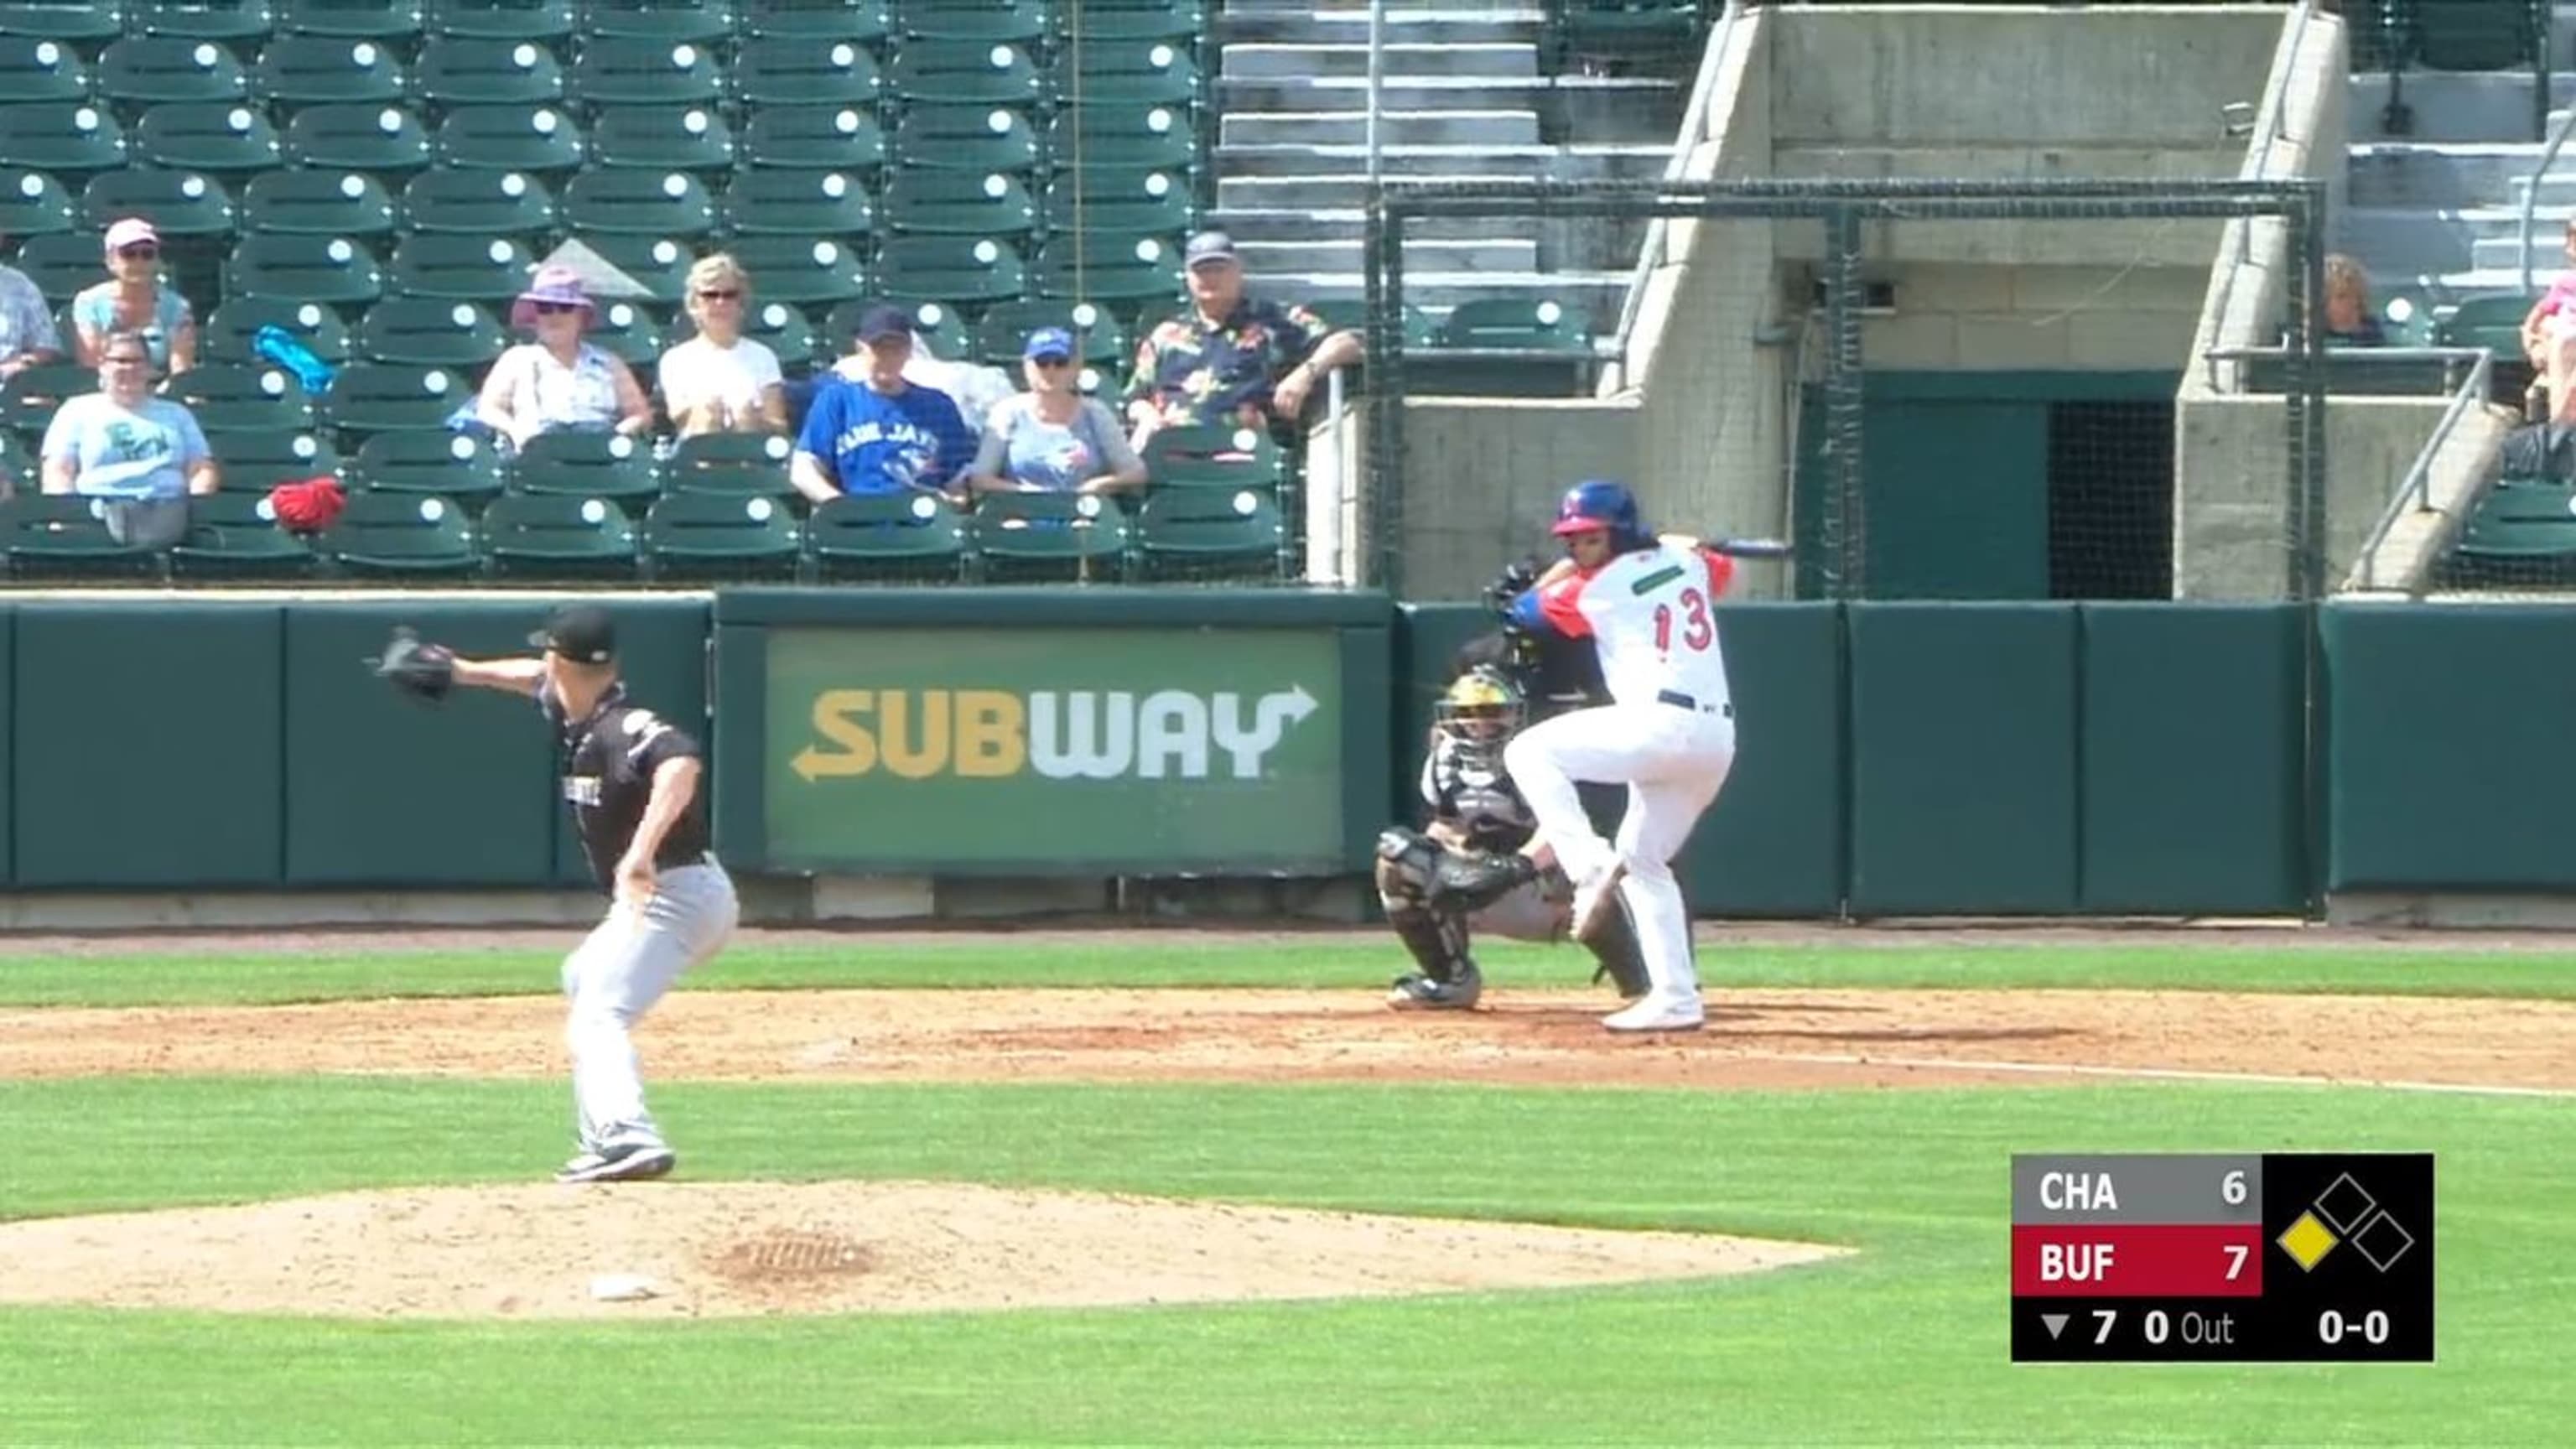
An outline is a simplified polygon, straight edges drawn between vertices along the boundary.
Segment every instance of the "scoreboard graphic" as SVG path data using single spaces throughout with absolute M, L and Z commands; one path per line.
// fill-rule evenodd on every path
M 2013 1361 L 2434 1361 L 2435 1204 L 2432 1154 L 2353 1154 L 2017 1155 L 2012 1159 L 2011 1343 Z

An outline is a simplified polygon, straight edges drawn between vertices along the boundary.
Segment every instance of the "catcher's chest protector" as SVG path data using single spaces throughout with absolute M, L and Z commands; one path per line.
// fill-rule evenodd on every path
M 1501 767 L 1499 742 L 1491 750 L 1471 751 L 1444 734 L 1435 745 L 1429 764 L 1430 781 L 1440 817 L 1457 822 L 1479 849 L 1512 850 L 1527 842 L 1537 824 L 1524 799 Z

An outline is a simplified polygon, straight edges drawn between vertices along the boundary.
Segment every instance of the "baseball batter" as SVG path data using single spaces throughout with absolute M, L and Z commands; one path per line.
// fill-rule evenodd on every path
M 1657 538 L 1645 529 L 1630 490 L 1615 482 L 1588 479 L 1566 492 L 1553 528 L 1568 554 L 1508 606 L 1514 622 L 1526 629 L 1593 641 L 1611 704 L 1561 713 L 1520 732 L 1505 750 L 1506 765 L 1536 814 L 1539 833 L 1524 850 L 1520 874 L 1536 874 L 1538 852 L 1548 849 L 1574 882 L 1575 933 L 1593 930 L 1615 891 L 1633 915 L 1650 990 L 1603 1024 L 1621 1032 L 1691 1030 L 1704 1024 L 1685 903 L 1669 864 L 1727 779 L 1737 748 L 1734 715 L 1713 608 L 1732 580 L 1733 561 L 1687 540 Z M 1595 833 L 1576 790 L 1576 781 L 1626 784 L 1627 806 L 1614 846 Z
M 615 661 L 613 621 L 601 607 L 578 606 L 559 611 L 530 642 L 544 649 L 541 659 L 474 660 L 401 636 L 379 664 L 379 671 L 415 694 L 437 701 L 451 683 L 529 696 L 558 736 L 562 796 L 571 804 L 589 867 L 613 901 L 606 915 L 562 965 L 580 1152 L 555 1175 L 563 1183 L 657 1178 L 673 1170 L 677 1158 L 647 1109 L 631 1029 L 684 973 L 718 953 L 738 924 L 734 884 L 709 849 L 701 746 L 686 730 L 629 700 Z

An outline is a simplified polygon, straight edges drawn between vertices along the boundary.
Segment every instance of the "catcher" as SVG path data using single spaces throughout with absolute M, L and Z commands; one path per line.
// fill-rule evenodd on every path
M 1435 724 L 1420 781 L 1428 815 L 1423 831 L 1393 826 L 1380 835 L 1375 879 L 1391 926 L 1420 968 L 1394 981 L 1387 1002 L 1397 1010 L 1472 1009 L 1482 993 L 1481 974 L 1470 953 L 1471 931 L 1482 930 L 1515 939 L 1554 942 L 1565 939 L 1571 919 L 1571 884 L 1553 869 L 1496 893 L 1490 855 L 1518 850 L 1534 832 L 1535 819 L 1502 766 L 1503 748 L 1525 715 L 1523 695 L 1508 673 L 1492 665 L 1475 665 L 1457 677 L 1435 708 Z M 1606 911 L 1586 946 L 1600 966 L 1593 979 L 1610 976 L 1625 998 L 1641 996 L 1648 986 L 1632 924 L 1622 909 Z

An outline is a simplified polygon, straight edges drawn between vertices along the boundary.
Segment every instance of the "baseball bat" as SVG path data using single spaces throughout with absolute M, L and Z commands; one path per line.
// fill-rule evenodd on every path
M 1756 559 L 1781 559 L 1790 557 L 1793 551 L 1790 543 L 1772 539 L 1747 539 L 1711 538 L 1702 545 L 1715 552 L 1733 557 Z

